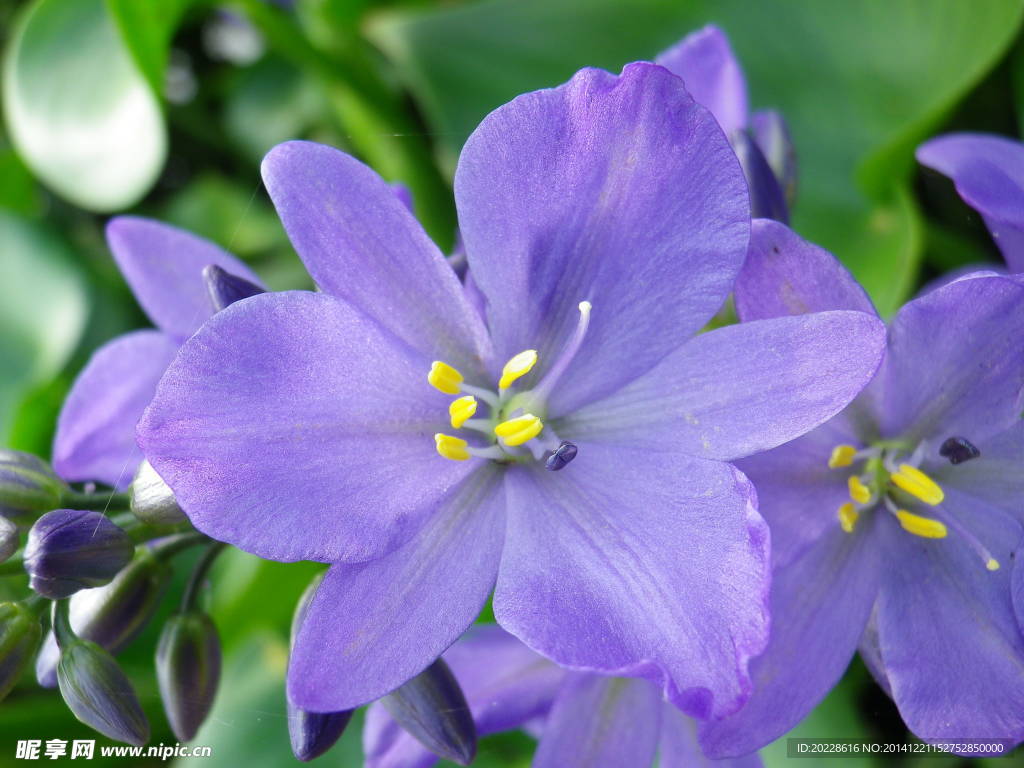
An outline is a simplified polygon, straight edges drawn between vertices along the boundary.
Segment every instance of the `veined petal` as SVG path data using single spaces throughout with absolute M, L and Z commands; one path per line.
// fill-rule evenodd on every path
M 398 194 L 370 168 L 343 152 L 324 145 L 298 140 L 277 145 L 263 160 L 263 179 L 290 239 L 320 289 L 346 301 L 430 359 L 442 359 L 457 367 L 478 370 L 491 350 L 484 326 L 465 298 L 458 278 Z
M 747 659 L 763 650 L 767 637 L 768 529 L 754 509 L 754 492 L 747 479 L 730 465 L 671 452 L 648 452 L 644 446 L 614 447 L 594 443 L 583 446 L 571 466 L 559 474 L 518 467 L 507 471 L 508 531 L 493 605 L 499 623 L 534 649 L 566 667 L 647 678 L 664 689 L 670 700 L 695 717 L 718 717 L 736 710 L 750 694 Z
M 179 343 L 162 331 L 144 330 L 120 336 L 98 349 L 78 376 L 62 406 L 53 447 L 53 465 L 58 474 L 68 481 L 96 481 L 120 488 L 128 487 L 143 456 L 135 441 L 135 426 L 156 391 L 158 382 L 179 348 Z
M 498 365 L 524 349 L 537 349 L 541 359 L 531 376 L 540 377 L 578 325 L 578 304 L 587 299 L 593 306 L 589 330 L 578 353 L 549 400 L 550 412 L 563 413 L 614 390 L 643 373 L 701 328 L 725 300 L 746 253 L 749 230 L 749 208 L 746 186 L 739 164 L 712 116 L 692 100 L 680 80 L 661 67 L 642 63 L 628 65 L 618 77 L 597 69 L 583 69 L 562 87 L 524 94 L 487 116 L 465 144 L 456 173 L 455 192 L 472 277 L 485 295 Z
M 360 561 L 379 557 L 408 540 L 437 508 L 455 495 L 478 463 L 438 461 L 431 436 L 446 425 L 447 399 L 424 380 L 430 362 L 357 310 L 330 295 L 301 292 L 256 295 L 217 314 L 184 347 L 161 382 L 155 398 L 139 426 L 139 442 L 149 460 L 174 491 L 182 508 L 200 531 L 265 558 L 281 560 Z
M 757 753 L 735 758 L 713 759 L 705 755 L 698 741 L 698 722 L 682 713 L 671 704 L 662 704 L 661 733 L 659 745 L 659 768 L 761 768 L 762 762 Z
M 662 705 L 657 687 L 644 680 L 577 673 L 569 675 L 558 695 L 546 722 L 531 768 L 645 768 L 653 763 L 660 733 Z
M 258 285 L 263 285 L 259 278 L 241 261 L 211 242 L 184 230 L 153 220 L 131 216 L 119 216 L 109 221 L 106 229 L 107 241 L 115 260 L 138 301 L 155 325 L 181 342 L 194 333 L 214 312 L 202 272 L 203 268 L 212 264 Z
M 878 593 L 879 571 L 883 566 L 873 535 L 874 516 L 862 521 L 851 535 L 843 532 L 835 521 L 834 511 L 825 508 L 819 512 L 833 521 L 833 527 L 791 564 L 773 570 L 771 601 L 772 631 L 767 650 L 750 663 L 754 692 L 747 704 L 734 715 L 718 721 L 700 724 L 700 740 L 706 752 L 714 758 L 743 756 L 768 744 L 795 726 L 818 704 L 838 681 L 852 659 Z
M 758 321 L 725 327 L 697 336 L 647 374 L 604 400 L 591 404 L 558 423 L 558 434 L 577 443 L 595 441 L 643 445 L 645 449 L 679 450 L 708 458 L 731 460 L 774 447 L 802 435 L 840 412 L 869 383 L 882 357 L 885 335 L 884 325 L 875 316 L 860 312 L 836 311 Z
M 748 126 L 748 101 L 746 81 L 740 65 L 724 32 L 716 25 L 709 25 L 681 39 L 679 43 L 660 54 L 654 61 L 684 80 L 687 89 L 697 102 L 711 111 L 727 137 Z
M 1024 144 L 1001 136 L 976 133 L 957 133 L 937 137 L 919 147 L 916 154 L 919 162 L 950 177 L 961 197 L 982 215 L 996 243 L 1013 272 L 1024 272 Z
M 783 224 L 767 219 L 758 219 L 752 222 L 750 248 L 734 289 L 737 313 L 742 321 L 746 321 L 832 310 L 853 310 L 877 315 L 869 297 L 845 267 L 827 251 L 803 239 Z
M 333 565 L 321 584 L 297 633 L 288 672 L 288 696 L 295 706 L 318 713 L 350 709 L 382 697 L 424 670 L 465 631 L 477 616 L 493 586 L 504 534 L 504 505 L 499 471 L 487 467 L 467 482 L 455 496 L 442 506 L 411 541 L 383 558 L 365 563 Z

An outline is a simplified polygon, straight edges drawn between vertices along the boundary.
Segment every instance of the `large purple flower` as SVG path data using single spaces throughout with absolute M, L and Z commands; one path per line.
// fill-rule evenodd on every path
M 135 443 L 135 425 L 154 394 L 157 383 L 183 341 L 214 313 L 203 277 L 203 269 L 211 264 L 258 284 L 258 279 L 241 261 L 210 242 L 182 230 L 151 220 L 126 216 L 112 219 L 107 226 L 107 242 L 118 266 L 141 305 L 157 329 L 136 331 L 117 337 L 97 350 L 76 380 L 61 410 L 53 450 L 53 465 L 60 476 L 69 481 L 98 481 L 120 488 L 127 487 L 142 456 Z
M 756 768 L 762 764 L 756 755 L 721 762 L 706 759 L 697 742 L 697 723 L 661 699 L 659 690 L 648 681 L 567 671 L 538 656 L 513 637 L 494 625 L 475 626 L 442 657 L 458 678 L 480 735 L 522 728 L 540 736 L 537 751 L 531 765 L 535 768 L 583 768 L 590 765 L 605 768 L 649 768 L 657 755 L 659 768 Z M 431 768 L 439 759 L 407 733 L 378 701 L 368 709 L 363 734 L 365 768 Z
M 958 133 L 937 137 L 920 146 L 916 154 L 919 162 L 950 177 L 961 197 L 981 214 L 993 238 L 1013 273 L 1024 272 L 1024 144 L 1001 136 L 969 133 Z
M 584 69 L 563 87 L 526 94 L 488 116 L 464 146 L 454 186 L 469 267 L 486 306 L 486 319 L 473 307 L 443 256 L 381 178 L 356 160 L 326 146 L 296 141 L 276 147 L 264 161 L 264 179 L 288 233 L 322 292 L 266 294 L 243 300 L 215 316 L 182 348 L 139 426 L 140 445 L 199 530 L 266 558 L 334 562 L 310 608 L 292 654 L 288 688 L 294 704 L 311 711 L 340 711 L 373 700 L 419 673 L 467 628 L 493 589 L 498 621 L 536 650 L 568 666 L 647 677 L 694 716 L 721 716 L 738 708 L 750 692 L 745 666 L 766 642 L 767 535 L 749 482 L 728 462 L 801 435 L 839 411 L 871 377 L 881 353 L 883 326 L 864 312 L 838 312 L 753 323 L 694 336 L 724 302 L 746 253 L 750 223 L 745 184 L 735 156 L 711 115 L 691 99 L 679 79 L 657 65 L 630 64 L 620 76 Z
M 995 738 L 1019 741 L 1024 737 L 1024 638 L 1012 604 L 1011 582 L 1024 528 L 1024 353 L 1024 286 L 1017 279 L 990 274 L 962 278 L 913 300 L 901 309 L 889 326 L 887 356 L 875 380 L 844 412 L 802 438 L 737 463 L 756 485 L 773 541 L 772 636 L 766 652 L 752 663 L 755 694 L 739 714 L 705 727 L 701 739 L 711 755 L 736 755 L 760 747 L 795 725 L 836 684 L 857 648 L 894 699 L 911 731 L 926 740 Z M 832 256 L 774 222 L 754 221 L 749 259 L 736 286 L 736 306 L 742 320 L 762 323 L 767 318 L 833 308 L 872 309 L 863 291 Z

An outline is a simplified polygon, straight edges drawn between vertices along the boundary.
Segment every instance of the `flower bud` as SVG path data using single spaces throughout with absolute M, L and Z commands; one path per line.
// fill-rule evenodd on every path
M 741 130 L 734 133 L 730 141 L 739 160 L 748 184 L 752 218 L 770 218 L 788 224 L 788 210 L 782 190 L 775 175 L 757 144 L 746 130 Z
M 438 658 L 430 667 L 381 700 L 388 713 L 409 733 L 435 754 L 462 765 L 469 765 L 475 756 L 477 735 L 474 721 L 462 691 L 455 677 L 443 659 Z
M 307 762 L 319 757 L 331 748 L 340 738 L 352 717 L 354 710 L 329 713 L 315 713 L 299 709 L 289 702 L 287 706 L 289 733 L 293 754 L 300 761 Z
M 0 517 L 0 563 L 7 560 L 17 551 L 20 541 L 19 530 L 16 524 L 10 520 L 4 517 Z
M 154 525 L 170 525 L 185 522 L 187 518 L 178 504 L 173 492 L 158 474 L 148 461 L 144 460 L 139 466 L 129 490 L 131 511 L 140 521 Z
M 221 657 L 219 638 L 215 625 L 207 614 L 196 611 L 173 615 L 164 626 L 159 642 L 156 655 L 157 679 L 165 711 L 176 738 L 181 741 L 191 741 L 210 712 L 220 679 Z
M 34 455 L 18 451 L 0 450 L 0 516 L 19 522 L 29 522 L 40 513 L 54 509 L 60 505 L 62 496 L 67 487 L 56 475 L 48 464 Z
M 31 660 L 32 656 L 39 644 L 41 629 L 39 620 L 27 607 L 19 603 L 7 602 L 0 604 L 0 701 L 6 696 L 18 681 Z
M 37 520 L 29 532 L 24 555 L 25 567 L 31 577 L 30 586 L 41 595 L 53 599 L 65 598 L 84 588 L 100 586 L 109 582 L 131 559 L 134 549 L 133 543 L 124 531 L 98 512 L 62 509 L 47 513 Z
M 243 278 L 237 276 L 216 265 L 210 264 L 203 269 L 203 277 L 206 283 L 211 303 L 215 312 L 221 311 L 235 302 L 245 298 L 265 292 L 263 288 Z
M 153 616 L 169 584 L 172 573 L 170 567 L 145 547 L 141 547 L 134 560 L 108 584 L 102 587 L 78 591 L 70 600 L 70 620 L 72 628 L 79 637 L 93 641 L 114 655 L 125 647 L 139 634 Z M 60 654 L 53 633 L 49 632 L 36 661 L 36 675 L 38 683 L 45 688 L 53 688 L 57 686 L 56 669 Z
M 63 649 L 58 667 L 58 680 L 60 691 L 68 707 L 81 722 L 112 739 L 138 746 L 145 744 L 149 737 L 149 725 L 131 683 L 110 654 L 91 641 L 76 639 Z
M 772 110 L 763 110 L 753 114 L 751 120 L 751 129 L 754 139 L 774 174 L 783 193 L 787 206 L 791 209 L 795 202 L 798 172 L 796 154 L 786 122 L 779 112 Z

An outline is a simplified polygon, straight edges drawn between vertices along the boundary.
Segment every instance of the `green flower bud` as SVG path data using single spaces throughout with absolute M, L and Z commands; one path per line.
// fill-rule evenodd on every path
M 138 519 L 146 523 L 157 525 L 166 525 L 184 522 L 188 519 L 179 506 L 172 491 L 147 461 L 143 461 L 139 466 L 129 490 L 131 510 Z
M 179 741 L 188 741 L 192 739 L 210 712 L 219 682 L 221 667 L 221 655 L 219 639 L 215 625 L 207 614 L 196 611 L 173 615 L 164 626 L 156 653 L 156 669 L 161 698 L 173 732 Z
M 24 604 L 7 602 L 0 604 L 0 701 L 6 696 L 18 681 L 30 662 L 40 642 L 41 628 L 39 620 Z
M 149 737 L 149 725 L 132 685 L 113 657 L 92 641 L 77 639 L 63 647 L 57 673 L 60 691 L 68 707 L 81 722 L 112 739 L 138 746 L 145 744 Z
M 53 471 L 49 465 L 34 455 L 18 451 L 0 450 L 0 515 L 19 523 L 30 523 L 38 514 L 57 508 L 67 487 Z

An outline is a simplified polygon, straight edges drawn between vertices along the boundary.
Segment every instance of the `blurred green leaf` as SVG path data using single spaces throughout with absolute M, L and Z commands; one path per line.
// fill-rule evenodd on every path
M 754 105 L 780 107 L 790 124 L 800 159 L 800 192 L 793 225 L 805 236 L 832 250 L 850 266 L 884 313 L 891 313 L 914 287 L 922 245 L 919 217 L 906 191 L 914 146 L 951 106 L 998 61 L 1018 30 L 1023 4 L 1017 0 L 902 0 L 898 3 L 852 0 L 843 3 L 796 0 L 752 3 L 745 0 L 636 0 L 627 12 L 617 0 L 490 0 L 477 4 L 424 13 L 380 15 L 369 28 L 370 35 L 394 61 L 423 108 L 444 148 L 449 169 L 465 137 L 486 113 L 521 92 L 557 84 L 586 64 L 616 70 L 627 61 L 651 58 L 693 29 L 713 21 L 726 28 L 748 75 Z
M 87 305 L 83 281 L 68 247 L 55 235 L 41 225 L 8 212 L 0 211 L 0 262 L 4 267 L 4 278 L 0 283 L 0 371 L 0 439 L 6 440 L 11 424 L 14 407 L 30 388 L 52 377 L 61 369 L 77 343 L 87 316 Z
M 153 184 L 165 161 L 166 139 L 160 104 L 125 46 L 102 0 L 37 0 L 27 7 L 15 27 L 4 61 L 3 86 L 4 104 L 11 140 L 25 162 L 41 180 L 68 200 L 86 209 L 103 212 L 118 210 L 137 202 Z
M 160 0 L 156 2 L 140 2 L 136 0 L 106 0 L 109 9 L 114 18 L 132 56 L 158 98 L 162 98 L 165 84 L 164 79 L 171 39 L 179 22 L 186 11 L 197 0 Z
M 12 149 L 4 147 L 0 149 L 0 207 L 8 209 L 21 214 L 30 215 L 37 214 L 41 206 L 39 190 L 31 174 Z

